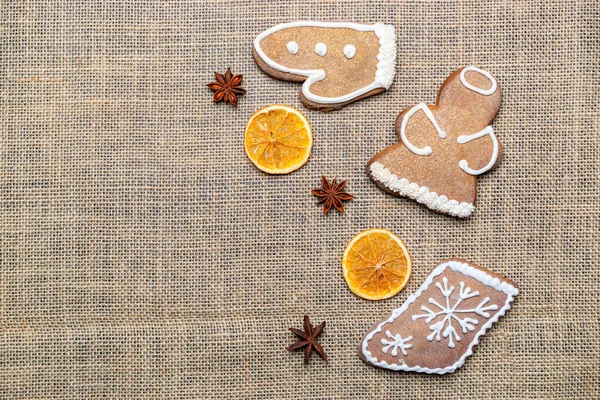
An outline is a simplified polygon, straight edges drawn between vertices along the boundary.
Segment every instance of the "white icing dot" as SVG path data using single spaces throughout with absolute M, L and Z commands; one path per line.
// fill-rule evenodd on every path
M 294 41 L 289 41 L 286 46 L 289 53 L 293 55 L 298 53 L 299 49 L 299 45 Z
M 321 42 L 320 42 L 316 44 L 315 48 L 315 52 L 322 57 L 326 55 L 328 50 L 327 45 Z
M 353 45 L 349 44 L 345 46 L 343 50 L 345 56 L 349 59 L 353 58 L 355 56 L 356 52 L 356 47 Z

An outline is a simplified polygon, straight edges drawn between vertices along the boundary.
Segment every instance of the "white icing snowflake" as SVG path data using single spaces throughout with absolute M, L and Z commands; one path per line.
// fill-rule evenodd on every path
M 393 339 L 390 341 L 386 339 L 382 339 L 381 342 L 384 346 L 382 350 L 386 355 L 390 348 L 393 348 L 391 355 L 394 356 L 398 356 L 398 350 L 399 348 L 405 357 L 407 354 L 406 349 L 412 348 L 412 344 L 405 344 L 409 341 L 413 339 L 413 337 L 409 336 L 403 339 L 400 334 L 392 335 L 389 330 L 385 332 L 388 338 Z
M 416 321 L 421 318 L 425 318 L 425 323 L 430 323 L 438 317 L 443 316 L 441 320 L 429 326 L 429 328 L 432 332 L 426 339 L 431 342 L 434 338 L 439 342 L 442 337 L 449 338 L 448 347 L 453 348 L 455 347 L 454 339 L 459 342 L 461 339 L 453 325 L 453 319 L 457 322 L 465 334 L 469 331 L 474 331 L 475 327 L 479 323 L 476 319 L 465 317 L 459 317 L 460 314 L 470 313 L 474 313 L 488 319 L 491 315 L 486 311 L 498 310 L 498 305 L 485 305 L 490 301 L 489 297 L 484 298 L 477 307 L 469 309 L 460 309 L 459 306 L 463 300 L 475 297 L 480 295 L 479 291 L 471 292 L 471 288 L 465 287 L 465 283 L 461 281 L 460 286 L 459 298 L 454 305 L 450 305 L 450 296 L 455 290 L 454 286 L 448 287 L 448 281 L 447 277 L 443 277 L 443 286 L 437 281 L 436 286 L 445 298 L 446 305 L 441 305 L 434 298 L 429 298 L 428 302 L 441 310 L 436 312 L 422 305 L 421 310 L 428 313 L 426 314 L 412 316 L 412 320 Z

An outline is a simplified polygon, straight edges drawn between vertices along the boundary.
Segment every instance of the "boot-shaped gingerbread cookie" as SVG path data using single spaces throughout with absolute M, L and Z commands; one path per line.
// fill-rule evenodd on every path
M 477 177 L 498 165 L 502 155 L 502 147 L 490 125 L 499 110 L 501 99 L 501 90 L 495 78 L 486 71 L 471 66 L 457 70 L 445 80 L 438 93 L 436 104 L 432 105 L 422 103 L 401 112 L 396 121 L 396 131 L 399 141 L 374 156 L 367 165 L 368 173 L 378 186 L 392 194 L 411 198 L 438 212 L 462 218 L 468 217 L 473 213 L 477 192 Z
M 472 354 L 481 337 L 509 310 L 514 299 L 519 293 L 517 285 L 510 280 L 462 259 L 447 259 L 434 268 L 417 292 L 411 295 L 400 308 L 393 311 L 391 315 L 371 328 L 359 346 L 359 355 L 367 362 L 378 367 L 399 371 L 410 371 L 441 374 L 453 372 L 464 364 L 466 358 Z
M 296 82 L 303 82 L 300 98 L 306 107 L 327 111 L 341 108 L 345 105 L 366 97 L 382 92 L 390 87 L 394 78 L 396 59 L 396 38 L 394 26 L 379 23 L 371 24 L 363 24 L 347 22 L 330 22 L 299 21 L 277 25 L 263 32 L 253 42 L 253 56 L 258 66 L 268 74 L 278 79 Z

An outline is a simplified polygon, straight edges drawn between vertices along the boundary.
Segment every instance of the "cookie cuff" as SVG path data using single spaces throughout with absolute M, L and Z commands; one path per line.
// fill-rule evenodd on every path
M 375 82 L 388 89 L 391 85 L 394 79 L 397 54 L 396 43 L 396 35 L 394 26 L 380 23 L 373 24 L 373 29 L 379 40 L 380 49 L 377 57 L 378 61 Z
M 370 171 L 372 178 L 388 189 L 398 194 L 412 199 L 427 206 L 429 208 L 439 212 L 461 218 L 466 218 L 472 215 L 476 207 L 471 203 L 465 202 L 461 202 L 451 199 L 444 195 L 439 195 L 435 192 L 431 192 L 430 189 L 424 186 L 420 186 L 416 183 L 412 182 L 405 178 L 400 178 L 392 173 L 382 164 L 378 162 L 374 162 L 370 167 Z

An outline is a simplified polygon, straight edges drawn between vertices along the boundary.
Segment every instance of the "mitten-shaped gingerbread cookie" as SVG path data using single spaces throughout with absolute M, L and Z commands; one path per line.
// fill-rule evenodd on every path
M 453 372 L 464 364 L 466 358 L 470 356 L 481 338 L 510 308 L 512 302 L 519 292 L 516 284 L 508 279 L 461 259 L 448 259 L 434 268 L 420 288 L 387 318 L 373 326 L 359 346 L 359 355 L 367 362 L 378 367 L 395 370 L 442 374 Z
M 253 55 L 258 66 L 268 74 L 278 79 L 296 82 L 303 82 L 300 98 L 306 107 L 319 109 L 323 111 L 338 109 L 352 102 L 382 92 L 391 86 L 395 74 L 396 52 L 396 38 L 394 26 L 380 24 L 362 24 L 346 22 L 324 22 L 298 21 L 277 25 L 262 33 L 254 40 Z
M 486 71 L 470 66 L 458 70 L 448 77 L 440 88 L 435 106 L 422 103 L 401 112 L 396 121 L 396 131 L 399 141 L 374 156 L 367 165 L 368 173 L 378 186 L 392 194 L 411 198 L 438 212 L 462 218 L 468 217 L 473 213 L 477 192 L 477 176 L 495 167 L 501 159 L 502 147 L 489 124 L 497 114 L 501 101 L 501 90 L 495 78 Z

